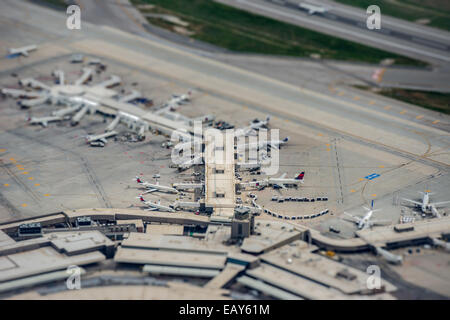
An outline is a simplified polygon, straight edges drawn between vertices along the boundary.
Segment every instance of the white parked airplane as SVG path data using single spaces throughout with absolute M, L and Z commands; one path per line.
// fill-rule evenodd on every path
M 193 166 L 197 164 L 202 164 L 203 162 L 203 157 L 200 155 L 196 155 L 198 156 L 195 156 L 191 159 L 186 161 L 183 163 L 178 165 L 179 170 L 186 170 Z
M 372 219 L 373 213 L 382 210 L 380 209 L 375 209 L 377 210 L 370 209 L 365 206 L 362 207 L 368 212 L 362 217 L 356 216 L 355 216 L 345 212 L 343 213 L 351 217 L 352 219 L 348 221 L 355 223 L 357 225 L 358 229 L 362 229 L 371 228 L 372 226 L 379 225 L 384 225 L 389 224 L 392 222 L 388 220 L 374 220 Z
M 1 91 L 2 94 L 9 96 L 13 98 L 36 98 L 41 97 L 44 95 L 43 94 L 36 92 L 30 92 L 22 90 L 7 88 L 3 88 Z
M 237 129 L 235 132 L 235 136 L 238 137 L 252 135 L 256 135 L 256 130 L 258 130 L 263 127 L 267 126 L 270 120 L 270 119 L 269 115 L 268 117 L 267 115 L 266 120 L 260 121 L 262 120 L 257 120 L 250 122 L 249 126 L 242 128 Z
M 179 95 L 173 94 L 171 99 L 168 100 L 166 104 L 169 106 L 172 106 L 184 104 L 190 101 L 190 98 L 192 94 L 192 91 L 190 90 L 185 94 Z
M 141 94 L 139 91 L 133 90 L 130 93 L 125 96 L 123 96 L 118 100 L 121 102 L 127 103 L 132 101 L 143 96 Z
M 47 127 L 49 122 L 61 121 L 63 118 L 59 116 L 50 116 L 46 117 L 31 117 L 26 120 L 31 124 L 39 124 L 43 126 L 43 127 Z
M 178 194 L 179 193 L 178 190 L 172 187 L 160 185 L 158 181 L 154 184 L 144 181 L 138 176 L 136 176 L 134 180 L 139 184 L 148 189 L 147 191 L 142 194 L 152 193 L 150 192 L 160 191 L 165 192 Z
M 249 127 L 251 127 L 253 129 L 258 129 L 262 127 L 266 127 L 268 124 L 270 120 L 270 116 L 267 116 L 265 120 L 260 120 L 256 119 L 250 123 Z
M 163 105 L 160 109 L 155 111 L 155 114 L 159 115 L 168 111 L 173 111 L 180 105 L 185 104 L 190 101 L 190 98 L 192 94 L 192 90 L 189 90 L 186 94 L 178 95 L 173 94 L 171 98 L 165 103 Z
M 440 215 L 437 209 L 439 207 L 445 204 L 446 204 L 450 203 L 450 201 L 448 201 L 433 203 L 430 202 L 430 195 L 433 194 L 428 192 L 422 193 L 424 192 L 418 192 L 423 195 L 422 200 L 422 202 L 416 201 L 410 199 L 402 198 L 404 200 L 414 204 L 417 207 L 421 209 L 422 213 L 426 214 L 431 213 L 436 217 L 440 217 Z
M 41 95 L 43 96 L 37 98 L 31 99 L 21 100 L 17 102 L 17 106 L 18 105 L 22 108 L 28 108 L 42 104 L 46 103 L 48 101 L 49 97 L 50 96 L 45 95 Z
M 241 144 L 236 146 L 235 148 L 240 151 L 252 149 L 256 149 L 258 150 L 263 149 L 268 147 L 276 149 L 278 149 L 289 141 L 289 137 L 287 137 L 282 140 L 268 140 L 260 141 L 255 143 Z
M 30 46 L 26 46 L 18 48 L 11 48 L 8 50 L 10 55 L 14 55 L 18 54 L 27 57 L 30 55 L 28 53 L 31 51 L 37 50 L 37 46 L 35 45 L 28 45 Z
M 86 143 L 90 144 L 98 141 L 104 144 L 108 143 L 107 142 L 107 138 L 114 136 L 118 134 L 116 131 L 111 131 L 97 135 L 90 135 L 86 136 Z
M 315 5 L 307 3 L 300 3 L 299 6 L 302 9 L 308 11 L 308 15 L 312 15 L 316 13 L 324 13 L 328 11 L 329 10 L 324 7 Z
M 157 203 L 149 201 L 146 201 L 143 197 L 143 195 L 139 195 L 139 197 L 136 197 L 142 202 L 150 208 L 148 208 L 144 210 L 153 211 L 158 211 L 175 212 L 175 210 L 168 206 L 161 205 L 160 202 L 160 201 Z
M 304 183 L 303 180 L 305 172 L 301 172 L 294 178 L 285 178 L 287 174 L 287 173 L 282 174 L 279 178 L 269 178 L 267 183 L 275 188 L 286 189 L 286 185 L 292 185 L 296 186 L 300 183 Z

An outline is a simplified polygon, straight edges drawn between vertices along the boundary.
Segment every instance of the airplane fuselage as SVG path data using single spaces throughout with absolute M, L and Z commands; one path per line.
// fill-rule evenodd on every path
M 431 208 L 429 200 L 429 194 L 427 193 L 426 192 L 423 196 L 421 210 L 422 208 L 422 212 L 427 213 L 425 212 L 431 211 Z
M 370 220 L 372 216 L 373 212 L 374 211 L 369 211 L 358 223 L 358 229 L 364 229 L 370 227 Z
M 167 206 L 162 205 L 148 201 L 145 201 L 144 204 L 156 210 L 171 212 L 175 212 L 175 210 Z
M 297 185 L 301 183 L 301 180 L 297 179 L 281 178 L 270 178 L 268 179 L 269 185 L 272 185 L 277 184 L 282 185 Z
M 156 184 L 152 184 L 147 182 L 143 182 L 142 185 L 149 189 L 155 189 L 161 191 L 172 193 L 178 194 L 177 193 L 179 192 L 175 188 L 166 186 L 164 186 Z

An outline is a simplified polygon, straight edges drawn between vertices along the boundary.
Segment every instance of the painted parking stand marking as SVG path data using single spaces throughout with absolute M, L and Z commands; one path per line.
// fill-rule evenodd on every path
M 380 176 L 380 175 L 376 173 L 372 173 L 374 174 L 371 174 L 365 177 L 365 179 L 370 180 L 372 180 Z

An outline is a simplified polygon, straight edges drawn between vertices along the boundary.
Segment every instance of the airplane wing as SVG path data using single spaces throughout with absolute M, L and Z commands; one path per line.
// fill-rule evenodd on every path
M 145 209 L 147 211 L 154 211 L 158 210 L 158 208 L 153 207 Z
M 432 204 L 436 207 L 446 204 L 450 203 L 450 201 L 443 201 L 445 202 L 440 202 L 434 203 Z
M 344 214 L 352 218 L 353 219 L 355 219 L 350 221 L 352 222 L 358 222 L 362 219 L 361 218 L 350 214 L 346 212 L 344 212 Z
M 98 140 L 102 142 L 105 144 L 107 143 L 107 140 L 104 138 L 102 138 L 100 139 Z
M 28 52 L 26 51 L 22 51 L 18 52 L 20 53 L 26 57 L 28 57 Z
M 281 183 L 274 183 L 274 185 L 272 185 L 276 188 L 281 189 L 287 189 L 285 185 Z
M 270 147 L 276 149 L 280 149 L 278 148 L 280 147 L 275 144 L 274 143 L 270 143 L 269 145 Z
M 401 199 L 412 203 L 413 203 L 417 205 L 422 206 L 422 203 L 421 203 L 417 201 L 412 200 L 404 198 Z
M 41 124 L 45 127 L 47 127 L 48 123 L 47 121 L 41 121 Z
M 280 179 L 284 179 L 286 177 L 287 173 L 283 173 L 279 178 Z
M 153 188 L 151 189 L 150 189 L 144 192 L 143 194 L 146 194 L 154 192 L 158 190 L 159 189 Z

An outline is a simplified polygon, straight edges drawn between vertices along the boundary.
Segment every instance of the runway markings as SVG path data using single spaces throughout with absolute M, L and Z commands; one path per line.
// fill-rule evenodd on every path
M 388 105 L 383 108 L 386 110 L 390 110 L 392 107 Z
M 440 120 L 436 120 L 432 122 L 432 124 L 436 124 L 440 122 Z
M 416 119 L 420 119 L 424 117 L 423 115 L 420 115 L 416 116 Z
M 24 203 L 20 206 L 25 207 L 27 207 L 27 205 L 28 204 Z
M 7 187 L 10 185 L 7 183 L 5 183 L 4 186 Z
M 49 196 L 51 195 L 49 194 L 44 194 L 44 196 L 48 197 Z

